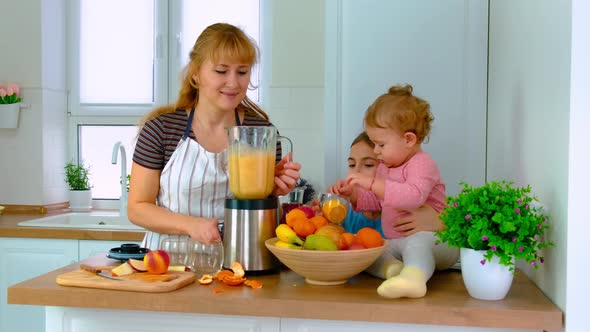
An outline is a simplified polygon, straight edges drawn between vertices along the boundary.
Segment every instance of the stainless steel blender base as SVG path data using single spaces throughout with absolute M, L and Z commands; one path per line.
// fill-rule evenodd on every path
M 278 224 L 277 217 L 278 212 L 277 210 L 278 204 L 276 198 L 258 200 L 249 200 L 227 199 L 226 203 L 223 232 L 224 254 L 224 268 L 229 268 L 234 261 L 239 262 L 249 274 L 277 272 L 281 265 L 274 255 L 267 249 L 264 243 L 267 239 L 275 237 L 275 230 Z

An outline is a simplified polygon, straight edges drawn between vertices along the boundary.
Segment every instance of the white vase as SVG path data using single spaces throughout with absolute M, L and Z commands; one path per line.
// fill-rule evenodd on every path
M 511 286 L 513 278 L 513 273 L 508 266 L 503 265 L 499 263 L 499 258 L 494 256 L 491 262 L 487 261 L 483 264 L 481 263 L 484 258 L 485 250 L 476 250 L 465 248 L 461 248 L 460 253 L 461 267 L 463 280 L 468 292 L 472 297 L 483 300 L 501 300 L 506 296 Z
M 0 128 L 8 128 L 10 129 L 18 127 L 18 123 L 20 107 L 20 103 L 15 103 L 13 104 L 0 104 Z
M 90 211 L 92 207 L 91 205 L 92 201 L 92 197 L 91 190 L 69 190 L 69 199 L 70 209 L 73 211 Z

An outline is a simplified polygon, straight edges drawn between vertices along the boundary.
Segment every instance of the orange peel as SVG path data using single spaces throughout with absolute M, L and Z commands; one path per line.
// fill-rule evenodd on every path
M 257 289 L 262 288 L 263 284 L 261 281 L 255 280 L 246 280 L 244 283 L 245 285 L 250 287 L 254 289 Z
M 246 280 L 245 278 L 235 275 L 233 276 L 227 276 L 222 279 L 222 282 L 230 286 L 238 286 L 244 283 Z
M 241 278 L 243 278 L 245 274 L 245 272 L 242 265 L 239 262 L 235 261 L 231 264 L 230 268 L 233 272 L 235 276 L 237 276 Z
M 214 279 L 213 275 L 205 274 L 198 279 L 199 284 L 204 285 L 208 285 L 212 283 Z

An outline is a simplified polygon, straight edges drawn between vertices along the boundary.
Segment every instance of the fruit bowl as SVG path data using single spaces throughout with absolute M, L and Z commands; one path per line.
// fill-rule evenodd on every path
M 266 247 L 285 265 L 300 276 L 304 277 L 306 282 L 318 285 L 336 285 L 346 283 L 348 279 L 360 273 L 370 266 L 381 254 L 387 245 L 387 240 L 382 246 L 368 249 L 350 250 L 326 251 L 294 249 L 278 247 L 274 245 L 279 239 L 275 237 L 265 241 Z

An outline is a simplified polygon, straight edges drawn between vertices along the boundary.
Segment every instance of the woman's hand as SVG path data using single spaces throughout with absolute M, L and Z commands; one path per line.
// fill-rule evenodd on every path
M 419 208 L 414 210 L 404 210 L 398 209 L 397 212 L 402 212 L 402 216 L 397 221 L 394 225 L 394 231 L 401 233 L 405 237 L 420 231 L 437 231 L 443 228 L 442 222 L 438 218 L 439 214 L 429 205 L 424 205 Z
M 218 221 L 214 219 L 210 218 L 197 218 L 199 219 L 190 223 L 190 227 L 187 231 L 188 235 L 193 239 L 202 243 L 206 244 L 213 243 L 221 241 L 221 236 L 218 227 Z
M 299 169 L 300 171 L 301 167 L 299 163 L 291 161 L 292 159 L 292 153 L 290 153 L 282 159 L 279 163 L 275 165 L 275 187 L 272 193 L 276 196 L 280 196 L 285 195 L 292 191 L 300 177 Z

